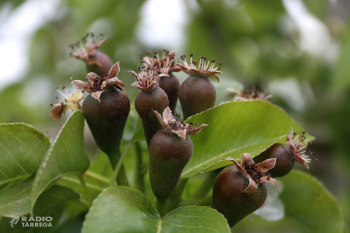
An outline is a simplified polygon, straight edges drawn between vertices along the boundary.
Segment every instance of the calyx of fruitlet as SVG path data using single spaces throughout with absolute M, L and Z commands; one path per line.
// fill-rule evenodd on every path
M 115 86 L 123 91 L 124 96 L 125 94 L 124 83 L 120 80 L 117 77 L 118 74 L 120 70 L 119 62 L 118 62 L 113 65 L 108 74 L 103 77 L 98 76 L 96 73 L 91 72 L 87 74 L 86 78 L 88 82 L 84 82 L 79 80 L 75 80 L 71 83 L 78 89 L 82 89 L 87 92 L 91 93 L 92 97 L 99 101 L 100 101 L 100 97 L 103 92 L 107 89 L 107 86 Z
M 166 129 L 172 133 L 176 134 L 176 135 L 185 140 L 186 140 L 186 134 L 191 135 L 197 134 L 205 127 L 209 125 L 207 124 L 203 124 L 197 128 L 192 126 L 194 125 L 192 124 L 187 124 L 183 122 L 177 122 L 172 113 L 169 107 L 168 107 L 164 110 L 163 114 L 163 118 L 157 111 L 154 111 L 160 123 L 164 129 Z
M 246 101 L 259 99 L 262 100 L 267 100 L 273 97 L 270 95 L 265 96 L 265 90 L 256 88 L 256 87 L 251 88 L 253 89 L 247 89 L 239 91 L 233 88 L 228 88 L 224 91 L 232 93 L 236 95 L 235 100 L 238 101 Z
M 187 62 L 185 54 L 180 57 L 183 61 L 184 63 L 183 65 L 179 63 L 176 65 L 181 67 L 182 71 L 190 75 L 197 76 L 205 77 L 208 78 L 212 76 L 214 76 L 220 83 L 220 77 L 216 74 L 220 74 L 223 72 L 219 71 L 221 63 L 218 67 L 215 67 L 215 63 L 216 61 L 215 59 L 207 61 L 207 58 L 203 56 L 199 56 L 199 60 L 198 67 L 197 69 L 197 63 L 196 61 L 192 59 L 194 54 L 190 54 L 190 61 L 188 64 Z
M 140 69 L 141 71 L 138 75 L 136 72 L 132 71 L 127 71 L 134 75 L 137 81 L 131 84 L 131 86 L 135 86 L 144 91 L 148 91 L 152 90 L 156 87 L 158 87 L 158 83 L 160 78 L 168 75 L 160 73 L 161 72 L 154 68 L 144 67 L 138 67 L 139 71 Z
M 72 52 L 70 53 L 70 57 L 74 57 L 85 61 L 87 65 L 96 65 L 100 67 L 102 67 L 102 65 L 99 61 L 95 59 L 95 56 L 97 52 L 97 49 L 100 47 L 107 41 L 108 37 L 107 37 L 102 40 L 98 41 L 98 39 L 99 35 L 95 37 L 94 33 L 87 33 L 82 39 L 82 40 L 68 46 L 72 49 Z
M 301 135 L 297 135 L 293 133 L 293 129 L 292 126 L 290 132 L 287 136 L 286 146 L 289 151 L 293 154 L 297 162 L 301 163 L 302 164 L 308 169 L 309 169 L 308 163 L 312 162 L 311 161 L 311 160 L 307 154 L 306 155 L 307 151 L 306 150 L 307 146 L 304 141 L 305 139 L 305 130 Z M 315 154 L 313 152 L 309 151 L 310 155 L 311 153 Z
M 162 58 L 159 57 L 158 52 L 154 52 L 154 56 L 152 57 L 147 56 L 141 57 L 140 58 L 142 63 L 147 67 L 151 68 L 155 68 L 161 72 L 162 73 L 168 75 L 170 71 L 171 72 L 176 72 L 181 71 L 181 68 L 176 65 L 175 64 L 176 52 L 174 51 L 168 52 L 170 51 L 164 50 L 162 56 Z M 151 54 L 150 50 L 149 52 L 146 52 L 146 56 Z
M 249 193 L 254 192 L 258 186 L 258 185 L 262 183 L 269 182 L 273 184 L 278 188 L 278 184 L 275 179 L 271 178 L 270 174 L 266 172 L 271 169 L 275 166 L 276 162 L 276 158 L 268 159 L 260 163 L 256 164 L 255 163 L 249 153 L 244 153 L 242 154 L 241 155 L 241 160 L 239 164 L 235 159 L 231 158 L 227 158 L 224 160 L 228 160 L 234 162 L 239 170 L 246 176 L 249 181 L 249 182 L 248 186 L 244 189 L 244 192 Z

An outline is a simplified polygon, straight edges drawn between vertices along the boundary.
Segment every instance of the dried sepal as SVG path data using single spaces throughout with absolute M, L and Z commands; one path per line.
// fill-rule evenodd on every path
M 175 134 L 181 138 L 185 140 L 186 140 L 186 135 L 192 135 L 197 134 L 205 127 L 209 125 L 207 124 L 203 124 L 197 128 L 183 122 L 177 122 L 172 113 L 169 107 L 168 107 L 164 110 L 163 114 L 163 118 L 157 111 L 153 111 L 156 115 L 162 127 Z
M 151 57 L 147 56 L 147 54 L 151 53 L 146 51 L 146 56 L 141 57 L 141 63 L 145 65 L 148 68 L 154 68 L 162 73 L 167 75 L 171 72 L 177 72 L 182 70 L 179 66 L 175 65 L 176 51 L 172 51 L 170 52 L 166 50 L 164 50 L 162 56 L 162 58 L 159 57 L 158 52 L 155 52 L 153 57 Z
M 58 97 L 56 98 L 60 99 L 57 104 L 51 104 L 52 108 L 49 113 L 51 118 L 56 121 L 60 119 L 63 113 L 64 115 L 68 109 L 71 109 L 73 113 L 76 109 L 82 109 L 81 104 L 80 106 L 80 101 L 84 98 L 85 94 L 80 91 L 77 91 L 73 93 L 68 92 L 68 94 L 67 95 L 57 89 L 57 90 L 63 97 L 63 99 Z
M 292 126 L 290 132 L 287 136 L 286 144 L 287 148 L 292 153 L 296 160 L 298 162 L 302 164 L 308 169 L 309 169 L 309 167 L 308 163 L 312 162 L 311 161 L 311 160 L 307 154 L 307 149 L 306 151 L 307 146 L 304 141 L 305 139 L 305 131 L 300 135 L 295 135 L 293 131 L 293 130 Z
M 272 178 L 268 172 L 268 170 L 273 169 L 276 163 L 276 158 L 268 159 L 260 163 L 256 164 L 255 163 L 249 153 L 244 153 L 242 154 L 241 155 L 241 160 L 239 164 L 235 159 L 234 159 L 230 157 L 225 159 L 231 161 L 237 166 L 238 170 L 242 172 L 246 177 L 249 181 L 249 182 L 248 186 L 244 189 L 244 192 L 249 193 L 255 191 L 259 184 L 267 182 L 274 184 L 277 188 L 278 190 L 278 183 Z
M 227 88 L 225 91 L 236 95 L 235 100 L 238 101 L 247 101 L 259 99 L 262 100 L 267 100 L 273 97 L 270 95 L 265 96 L 265 90 L 259 89 L 255 87 L 251 88 L 253 89 L 248 89 L 239 91 L 233 88 Z
M 108 37 L 105 38 L 99 41 L 99 37 L 103 35 L 102 34 L 95 36 L 95 34 L 91 32 L 92 33 L 87 33 L 81 40 L 76 43 L 69 45 L 69 46 L 72 50 L 71 54 L 70 52 L 70 57 L 74 57 L 85 61 L 87 65 L 96 65 L 100 67 L 102 67 L 102 63 L 101 65 L 95 58 L 96 52 L 96 50 L 101 46 L 107 41 Z
M 220 79 L 218 75 L 216 74 L 220 74 L 223 72 L 219 71 L 221 63 L 218 67 L 215 67 L 215 64 L 216 60 L 208 60 L 207 62 L 207 58 L 203 56 L 200 56 L 199 59 L 198 68 L 196 68 L 197 66 L 197 62 L 192 59 L 194 54 L 190 54 L 190 61 L 188 64 L 187 62 L 185 54 L 180 57 L 183 61 L 184 63 L 183 65 L 179 63 L 178 62 L 177 66 L 181 67 L 182 71 L 190 75 L 197 76 L 205 77 L 208 78 L 212 76 L 214 76 L 218 81 L 220 84 Z
M 100 97 L 102 93 L 106 90 L 108 86 L 115 86 L 122 90 L 124 95 L 125 95 L 125 86 L 123 82 L 117 78 L 117 76 L 120 70 L 119 61 L 113 65 L 110 70 L 108 74 L 103 77 L 101 77 L 95 73 L 91 72 L 86 75 L 86 80 L 89 82 L 84 82 L 79 80 L 75 80 L 70 84 L 73 84 L 77 89 L 81 89 L 92 94 L 92 97 L 100 101 Z
M 160 71 L 158 71 L 154 68 L 147 68 L 139 67 L 140 71 L 141 70 L 139 74 L 133 71 L 127 71 L 134 75 L 137 81 L 131 84 L 131 86 L 135 86 L 144 91 L 148 91 L 158 86 L 159 80 L 160 78 L 164 76 L 168 76 L 168 75 L 160 73 Z

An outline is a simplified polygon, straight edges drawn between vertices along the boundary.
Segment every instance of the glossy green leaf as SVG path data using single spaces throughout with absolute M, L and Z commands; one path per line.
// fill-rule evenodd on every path
M 13 181 L 29 177 L 36 173 L 44 156 L 50 145 L 49 139 L 41 132 L 35 129 L 31 126 L 23 123 L 15 123 L 13 124 L 0 124 L 0 185 Z
M 285 206 L 286 215 L 288 219 L 293 219 L 303 229 L 308 229 L 309 232 L 343 232 L 343 217 L 339 205 L 331 193 L 317 180 L 308 174 L 298 171 L 294 171 L 280 180 L 284 183 L 284 189 L 280 196 Z
M 0 191 L 0 216 L 12 217 L 16 217 L 25 215 L 30 213 L 31 210 L 30 199 L 31 190 L 34 178 L 34 177 L 28 179 L 22 183 L 13 187 L 9 187 L 5 189 Z M 34 208 L 34 214 L 37 216 L 48 216 L 49 213 L 53 213 L 55 209 L 61 206 L 65 201 L 73 199 L 77 199 L 81 196 L 70 189 L 62 186 L 55 185 L 50 188 L 42 193 L 38 199 L 36 204 Z
M 241 232 L 260 233 L 262 228 L 265 232 L 274 233 L 287 232 L 310 233 L 319 232 L 346 233 L 346 225 L 339 206 L 332 194 L 316 179 L 309 175 L 303 172 L 295 170 L 279 180 L 283 182 L 283 189 L 279 197 L 283 202 L 285 210 L 285 217 L 281 220 L 270 222 L 271 221 L 266 221 L 255 215 L 252 215 L 244 219 L 232 228 L 234 232 Z
M 55 140 L 46 154 L 42 162 L 34 180 L 31 196 L 31 205 L 33 210 L 33 208 L 39 195 L 61 177 L 68 174 L 82 174 L 89 168 L 89 160 L 85 153 L 84 137 L 83 133 L 84 129 L 84 118 L 82 113 L 80 110 L 76 110 L 68 119 L 58 134 Z
M 170 212 L 162 220 L 152 205 L 145 195 L 138 191 L 127 187 L 112 187 L 104 190 L 95 200 L 86 217 L 82 231 L 84 233 L 106 232 L 123 233 L 127 232 L 160 233 L 182 232 L 191 233 L 219 233 L 230 232 L 225 218 L 215 210 L 207 207 L 193 206 L 182 207 Z
M 240 159 L 240 153 L 250 153 L 253 157 L 257 155 L 290 132 L 290 126 L 297 132 L 301 132 L 302 128 L 289 116 L 280 108 L 266 101 L 254 100 L 256 101 L 234 102 L 228 102 L 196 115 L 189 118 L 186 122 L 198 122 L 199 124 L 209 124 L 209 126 L 204 128 L 199 134 L 191 136 L 194 148 L 194 152 L 191 159 L 184 169 L 182 175 L 182 179 L 225 166 L 229 164 L 227 161 L 221 161 L 228 157 Z
M 0 191 L 0 216 L 13 217 L 22 216 L 27 214 L 30 213 L 30 194 L 32 186 L 32 183 L 34 178 L 29 178 L 29 179 L 18 185 L 13 187 L 9 187 L 4 189 Z

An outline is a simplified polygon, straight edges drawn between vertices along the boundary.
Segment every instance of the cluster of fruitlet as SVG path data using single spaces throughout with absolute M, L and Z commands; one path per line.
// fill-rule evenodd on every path
M 149 152 L 149 175 L 152 189 L 157 201 L 157 208 L 164 217 L 167 200 L 174 191 L 177 185 L 184 167 L 190 159 L 193 153 L 193 145 L 191 139 L 188 135 L 198 133 L 208 125 L 204 124 L 198 127 L 192 123 L 178 122 L 172 114 L 175 110 L 178 97 L 182 108 L 184 119 L 213 107 L 216 99 L 216 90 L 208 78 L 214 76 L 220 81 L 218 75 L 222 72 L 215 65 L 215 60 L 208 60 L 203 56 L 199 57 L 198 63 L 194 60 L 192 53 L 188 64 L 185 54 L 181 57 L 183 64 L 175 63 L 176 53 L 164 50 L 162 57 L 156 52 L 152 58 L 150 52 L 146 52 L 146 56 L 140 58 L 143 66 L 138 68 L 139 72 L 130 71 L 137 80 L 131 85 L 139 88 L 135 101 L 135 108 L 141 119 Z M 112 168 L 115 168 L 121 156 L 119 147 L 125 125 L 130 109 L 130 101 L 125 91 L 123 82 L 117 77 L 120 70 L 119 62 L 113 64 L 106 54 L 101 53 L 98 49 L 106 40 L 97 41 L 93 34 L 88 34 L 83 39 L 83 43 L 77 43 L 71 46 L 74 50 L 71 56 L 85 61 L 89 72 L 86 76 L 87 82 L 73 79 L 72 83 L 79 91 L 65 95 L 59 91 L 65 98 L 54 105 L 50 112 L 53 120 L 58 120 L 67 109 L 81 109 L 94 138 L 98 146 L 109 158 Z M 229 158 L 234 164 L 224 169 L 217 177 L 213 189 L 212 206 L 224 215 L 232 226 L 245 216 L 253 212 L 263 204 L 266 198 L 267 192 L 265 183 L 270 182 L 278 187 L 277 183 L 271 176 L 281 176 L 287 174 L 293 166 L 295 160 L 307 166 L 308 159 L 303 146 L 304 135 L 299 139 L 293 137 L 293 131 L 287 136 L 287 145 L 276 144 L 256 158 L 257 165 L 248 153 L 242 154 L 240 164 L 233 159 Z M 120 185 L 128 185 L 124 167 L 120 168 L 116 182 Z M 182 71 L 190 75 L 180 86 L 177 77 L 172 73 Z M 267 171 L 271 169 L 271 175 Z

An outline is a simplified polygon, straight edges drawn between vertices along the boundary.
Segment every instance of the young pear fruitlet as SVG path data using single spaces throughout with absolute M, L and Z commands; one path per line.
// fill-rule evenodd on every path
M 160 123 L 164 129 L 157 132 L 152 139 L 149 148 L 149 174 L 152 190 L 158 201 L 164 203 L 167 199 L 174 191 L 180 178 L 183 169 L 191 158 L 193 151 L 193 145 L 191 139 L 188 134 L 198 134 L 202 129 L 208 125 L 204 124 L 197 128 L 196 128 L 191 125 L 181 122 L 177 122 L 173 116 L 169 107 L 167 107 L 163 113 L 163 119 L 159 113 L 155 111 L 155 113 Z
M 227 167 L 221 171 L 214 182 L 212 200 L 212 208 L 223 214 L 228 221 L 231 228 L 242 219 L 262 206 L 267 196 L 267 189 L 265 183 L 268 182 L 272 183 L 278 187 L 277 182 L 266 172 L 275 166 L 276 159 L 269 159 L 262 162 L 263 163 L 255 164 L 249 153 L 243 153 L 241 156 L 241 160 L 240 164 L 231 158 L 225 159 L 234 162 L 234 164 Z
M 110 58 L 106 54 L 101 52 L 98 48 L 102 46 L 106 42 L 108 38 L 98 41 L 97 39 L 100 35 L 95 37 L 94 33 L 88 33 L 83 37 L 81 42 L 79 41 L 76 43 L 70 45 L 71 49 L 73 50 L 70 55 L 70 57 L 74 57 L 79 59 L 85 61 L 86 67 L 88 72 L 93 72 L 101 76 L 107 75 L 113 64 Z
M 254 158 L 254 162 L 261 162 L 266 159 L 275 158 L 277 159 L 275 167 L 269 171 L 272 177 L 281 177 L 286 175 L 293 169 L 295 161 L 296 161 L 302 164 L 309 170 L 308 162 L 309 164 L 311 160 L 307 154 L 308 152 L 311 156 L 316 153 L 309 151 L 311 150 L 306 151 L 307 147 L 310 143 L 307 144 L 304 142 L 305 138 L 305 131 L 300 135 L 294 135 L 292 127 L 291 130 L 287 137 L 286 146 L 279 143 L 276 143 L 259 155 Z
M 118 79 L 117 76 L 120 70 L 119 62 L 113 65 L 107 76 L 101 77 L 96 74 L 91 72 L 87 74 L 86 78 L 89 82 L 84 82 L 76 80 L 71 83 L 78 89 L 82 89 L 88 93 L 85 97 L 82 106 L 82 111 L 94 138 L 99 148 L 108 156 L 113 170 L 116 166 L 120 157 L 120 151 L 119 147 L 125 125 L 130 109 L 130 100 L 125 92 L 123 82 Z M 118 175 L 117 180 L 118 184 L 122 184 L 127 185 L 124 167 L 122 167 Z
M 217 70 L 221 67 L 215 67 L 215 60 L 209 60 L 207 63 L 207 59 L 203 56 L 199 56 L 199 61 L 198 68 L 196 68 L 196 62 L 192 59 L 194 54 L 190 54 L 190 64 L 187 63 L 185 55 L 181 56 L 181 59 L 184 60 L 184 65 L 176 64 L 181 67 L 182 71 L 190 75 L 185 81 L 181 84 L 179 92 L 179 97 L 185 120 L 186 119 L 191 116 L 206 110 L 210 108 L 214 107 L 216 99 L 216 91 L 214 86 L 208 78 L 214 76 L 219 82 L 220 80 L 218 74 L 223 72 Z
M 174 75 L 174 71 L 175 72 L 181 71 L 181 68 L 175 65 L 176 52 L 174 51 L 170 52 L 166 50 L 163 51 L 162 59 L 159 58 L 158 52 L 154 52 L 154 57 L 144 56 L 146 57 L 141 57 L 141 61 L 145 66 L 150 68 L 154 67 L 162 73 L 166 75 L 160 78 L 159 83 L 159 87 L 165 91 L 168 97 L 169 101 L 169 105 L 171 112 L 175 112 L 177 102 L 178 98 L 179 87 L 180 87 L 178 78 Z M 150 56 L 150 52 L 146 52 L 146 56 L 148 53 Z
M 163 112 L 165 108 L 169 106 L 169 101 L 166 93 L 159 86 L 159 79 L 166 75 L 159 72 L 156 68 L 142 67 L 138 68 L 142 71 L 138 74 L 133 71 L 129 71 L 135 76 L 137 81 L 131 85 L 139 88 L 135 101 L 135 107 L 142 121 L 143 125 L 144 132 L 147 144 L 149 146 L 151 140 L 155 133 L 162 129 L 162 127 L 157 118 L 154 111 Z

